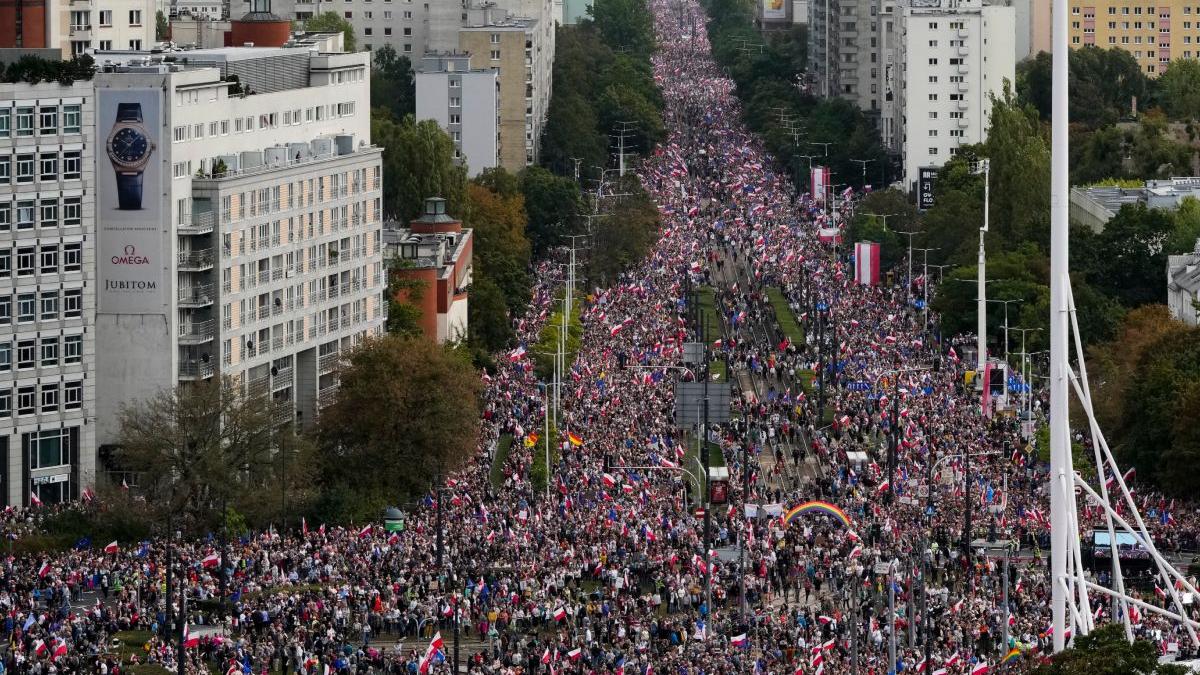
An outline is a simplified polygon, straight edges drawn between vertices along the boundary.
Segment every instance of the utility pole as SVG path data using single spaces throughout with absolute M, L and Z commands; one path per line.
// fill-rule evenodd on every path
M 922 233 L 919 231 L 897 231 L 897 234 L 908 236 L 908 265 L 906 281 L 906 295 L 908 304 L 911 305 L 912 301 L 912 285 L 913 281 L 912 270 L 912 255 L 913 247 L 912 243 L 914 235 Z
M 745 580 L 746 574 L 745 562 L 746 546 L 746 540 L 749 528 L 754 527 L 746 512 L 750 497 L 750 485 L 749 448 L 753 435 L 751 429 L 752 424 L 747 421 L 746 436 L 743 442 L 742 463 L 743 491 L 743 508 L 741 516 L 745 520 L 747 530 L 739 540 L 739 595 L 741 608 L 742 622 L 747 622 L 748 604 L 746 598 Z
M 1004 305 L 1004 338 L 1005 342 L 1004 347 L 1004 361 L 1007 366 L 1009 355 L 1008 350 L 1009 344 L 1008 304 L 1017 303 L 1023 302 L 1023 299 L 1000 300 L 987 300 L 990 302 Z
M 897 649 L 895 627 L 895 598 L 896 574 L 899 563 L 894 557 L 889 566 L 888 580 L 889 584 L 888 594 L 889 656 L 888 673 L 895 673 L 897 661 Z
M 835 144 L 832 142 L 819 142 L 809 141 L 809 145 L 817 145 L 823 147 L 823 152 L 822 157 L 828 157 L 828 146 Z
M 636 128 L 636 123 L 628 121 L 619 121 L 616 123 L 620 128 L 616 135 L 618 143 L 618 175 L 624 178 L 625 172 L 626 140 L 633 136 L 633 132 Z
M 708 389 L 711 378 L 710 369 L 710 356 L 708 352 L 708 337 L 705 330 L 705 320 L 704 313 L 700 312 L 700 331 L 705 349 L 703 400 L 704 404 L 701 452 L 701 458 L 705 474 L 704 479 L 704 547 L 703 556 L 706 562 L 705 569 L 705 602 L 707 613 L 706 621 L 710 621 L 712 613 L 711 596 L 712 574 L 712 561 L 708 553 L 711 547 L 711 520 L 710 457 L 708 436 L 709 420 L 709 400 Z
M 866 164 L 876 161 L 873 159 L 857 159 L 851 158 L 849 161 L 861 164 L 862 172 L 862 181 L 861 188 L 865 188 L 866 184 Z
M 920 248 L 914 249 L 923 253 L 923 313 L 923 320 L 924 332 L 928 332 L 928 290 L 930 285 L 930 281 L 928 275 L 928 252 L 940 250 L 937 246 L 932 248 Z
M 571 161 L 573 162 L 574 168 L 573 175 L 574 173 L 574 180 L 578 187 L 580 184 L 580 169 L 582 158 L 570 157 Z
M 977 268 L 978 283 L 977 308 L 977 372 L 976 376 L 977 388 L 981 390 L 983 385 L 982 379 L 985 368 L 987 355 L 986 346 L 986 263 L 985 236 L 988 231 L 989 223 L 990 185 L 990 161 L 986 158 L 977 162 L 973 169 L 973 173 L 982 173 L 984 177 L 984 197 L 983 224 L 979 231 L 979 244 Z

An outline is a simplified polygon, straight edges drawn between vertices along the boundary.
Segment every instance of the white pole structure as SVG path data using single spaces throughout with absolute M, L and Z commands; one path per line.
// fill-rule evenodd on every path
M 977 268 L 978 283 L 977 306 L 977 366 L 976 381 L 979 388 L 983 386 L 983 377 L 987 360 L 986 337 L 986 268 L 985 235 L 988 231 L 989 226 L 990 190 L 990 163 L 989 159 L 982 159 L 977 166 L 976 173 L 982 173 L 984 177 L 984 193 L 983 224 L 979 232 L 979 244 Z
M 1068 510 L 1073 501 L 1067 476 L 1073 477 L 1069 430 L 1068 371 L 1069 224 L 1068 89 L 1069 85 L 1068 0 L 1053 0 L 1052 11 L 1052 155 L 1051 200 L 1050 403 L 1050 493 L 1053 652 L 1061 652 L 1066 645 L 1065 634 L 1068 624 L 1066 587 L 1068 556 L 1079 533 Z M 980 283 L 980 304 L 983 304 L 983 283 Z

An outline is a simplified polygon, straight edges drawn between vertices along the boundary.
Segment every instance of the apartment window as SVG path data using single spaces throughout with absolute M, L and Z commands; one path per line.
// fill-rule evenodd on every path
M 367 27 L 365 28 L 364 29 L 364 35 L 369 36 L 373 35 L 373 30 L 371 27 Z
M 62 159 L 62 176 L 63 180 L 80 180 L 82 169 L 82 151 L 77 150 L 71 151 L 64 151 Z
M 184 178 L 188 176 L 188 169 L 187 162 L 177 162 L 173 164 L 173 177 L 177 179 L 180 178 Z
M 935 56 L 935 58 L 929 58 L 928 61 L 928 65 L 932 65 L 934 66 L 938 65 L 938 60 Z
M 1071 14 L 1074 15 L 1079 15 L 1080 13 L 1080 7 L 1076 6 L 1073 6 L 1071 10 Z
M 928 154 L 931 155 L 937 155 L 939 150 L 935 147 L 931 147 L 929 148 L 928 149 Z
M 17 345 L 17 369 L 26 369 L 33 368 L 36 364 L 36 341 L 32 339 L 20 340 Z
M 461 116 L 458 114 L 449 114 L 449 124 L 461 124 Z
M 934 129 L 929 129 L 928 132 L 928 136 L 931 137 L 937 137 L 938 135 L 938 130 Z
M 932 30 L 937 30 L 938 28 L 938 23 L 936 22 L 929 22 L 929 29 Z
M 0 279 L 9 278 L 11 277 L 11 266 L 12 262 L 11 257 L 11 251 L 7 249 L 2 249 L 0 252 Z
M 384 30 L 384 35 L 387 36 L 391 36 L 392 34 L 392 28 L 390 27 L 385 27 Z
M 36 250 L 32 245 L 25 247 L 21 247 L 17 249 L 17 276 L 32 276 L 35 270 Z
M 11 134 L 11 118 L 12 112 L 10 108 L 0 108 L 0 138 L 8 138 Z
M 18 389 L 17 402 L 17 411 L 18 415 L 32 415 L 36 410 L 36 386 L 25 386 Z
M 31 323 L 36 319 L 37 309 L 37 300 L 36 293 L 22 293 L 17 295 L 17 319 L 18 323 Z
M 410 27 L 407 27 L 403 28 L 403 35 L 406 36 L 411 36 L 412 34 L 412 28 Z
M 32 230 L 35 224 L 35 202 L 32 200 L 23 200 L 17 202 L 17 212 L 16 225 L 18 230 Z
M 12 414 L 12 391 L 9 387 L 4 389 L 0 389 L 0 418 L 9 418 Z
M 412 51 L 412 47 L 411 43 L 405 43 L 403 46 L 403 52 L 407 53 L 411 53 Z
M 55 198 L 41 199 L 39 207 L 39 226 L 43 228 L 53 228 L 58 226 L 58 200 Z
M 82 306 L 82 289 L 69 289 L 64 292 L 63 301 L 64 316 L 68 318 L 77 318 L 82 316 L 83 307 Z
M 129 18 L 129 26 L 142 26 L 142 10 L 130 10 L 128 14 Z
M 59 253 L 57 245 L 42 245 L 40 253 L 40 263 L 39 267 L 42 274 L 56 274 L 58 271 L 58 265 Z
M 76 227 L 81 225 L 82 219 L 82 197 L 67 197 L 63 199 L 63 227 Z
M 41 153 L 39 160 L 39 177 L 41 181 L 53 181 L 57 180 L 58 174 L 58 158 L 57 153 L 52 152 L 50 153 Z
M 100 27 L 110 27 L 112 24 L 112 10 L 98 10 L 98 19 Z
M 82 270 L 82 243 L 77 242 L 64 244 L 63 249 L 63 272 L 77 272 Z
M 16 136 L 21 137 L 28 137 L 34 135 L 34 113 L 35 109 L 32 107 L 18 107 L 16 110 Z
M 63 349 L 64 363 L 68 364 L 79 363 L 82 361 L 83 351 L 83 339 L 82 335 L 66 335 L 63 341 Z
M 500 34 L 496 33 L 490 33 L 490 44 L 500 44 Z
M 104 51 L 108 51 L 112 50 L 112 40 L 98 40 L 98 46 L 99 50 Z
M 7 372 L 12 370 L 12 347 L 11 342 L 0 343 L 0 372 Z
M 932 76 L 928 76 L 928 82 L 931 83 L 937 83 L 938 81 L 938 76 L 934 75 L 930 75 Z
M 81 106 L 78 104 L 69 104 L 63 106 L 62 113 L 63 118 L 62 123 L 62 134 L 77 134 L 81 133 L 82 118 L 81 111 Z M 0 136 L 5 135 L 0 132 Z
M 59 342 L 57 337 L 43 337 L 41 342 L 40 355 L 40 362 L 42 366 L 47 367 L 57 366 L 59 355 Z
M 10 183 L 12 178 L 11 173 L 11 157 L 6 155 L 0 157 L 0 184 L 6 185 Z
M 57 106 L 42 106 L 39 111 L 39 133 L 43 135 L 53 135 L 58 133 L 58 110 Z
M 186 140 L 187 136 L 187 126 L 178 126 L 173 129 L 173 138 L 174 142 L 182 142 Z
M 929 40 L 928 42 L 928 46 L 932 48 L 936 48 L 938 45 L 938 41 L 936 40 Z
M 229 134 L 229 120 L 221 120 L 220 123 L 220 135 L 225 136 Z
M 75 410 L 82 408 L 83 396 L 83 383 L 79 381 L 65 383 L 63 393 L 63 407 L 67 410 Z
M 31 183 L 34 181 L 35 171 L 35 155 L 31 154 L 16 155 L 16 183 L 20 184 Z
M 928 93 L 928 100 L 931 101 L 937 101 L 938 99 L 938 94 L 934 93 L 930 93 L 929 95 Z
M 59 404 L 59 385 L 55 382 L 41 385 L 41 408 L 42 412 L 57 412 Z
M 500 50 L 491 50 L 490 55 L 491 60 L 496 61 L 500 60 Z
M 452 108 L 456 108 L 461 107 L 461 97 L 449 97 L 449 106 Z

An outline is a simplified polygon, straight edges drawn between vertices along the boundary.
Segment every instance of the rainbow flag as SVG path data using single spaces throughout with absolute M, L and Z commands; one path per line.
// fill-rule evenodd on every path
M 1015 648 L 1010 649 L 1002 659 L 1001 664 L 1006 664 L 1016 660 L 1020 657 L 1021 653 L 1019 649 L 1014 647 Z
M 572 432 L 568 432 L 567 436 L 570 443 L 575 446 L 580 446 L 583 442 L 581 438 L 577 435 Z

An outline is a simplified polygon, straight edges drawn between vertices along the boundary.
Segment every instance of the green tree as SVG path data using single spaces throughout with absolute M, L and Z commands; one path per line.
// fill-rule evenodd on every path
M 353 27 L 350 22 L 334 11 L 327 11 L 304 21 L 304 30 L 311 32 L 323 32 L 327 33 L 340 32 L 344 35 L 344 48 L 346 52 L 356 52 L 356 41 Z
M 394 118 L 401 119 L 407 115 L 415 113 L 415 84 L 412 66 L 408 57 L 397 53 L 391 45 L 386 45 L 374 51 L 371 78 L 371 104 L 373 108 L 383 108 L 389 111 Z
M 385 113 L 375 110 L 372 114 L 372 140 L 383 148 L 383 199 L 385 215 L 405 223 L 421 214 L 425 198 L 438 196 L 446 199 L 447 213 L 460 214 L 465 204 L 466 170 L 453 162 L 454 143 L 433 119 L 416 122 L 411 114 L 398 121 Z
M 505 296 L 497 284 L 489 277 L 479 277 L 474 280 L 470 291 L 469 312 L 469 327 L 471 342 L 490 352 L 496 352 L 506 347 L 512 341 L 513 333 Z
M 435 476 L 455 470 L 467 461 L 476 448 L 479 415 L 480 378 L 465 357 L 450 347 L 438 345 L 424 338 L 389 336 L 369 339 L 349 354 L 348 364 L 341 372 L 336 401 L 322 412 L 318 425 L 321 453 L 320 478 L 323 484 L 324 512 L 343 510 L 343 517 L 372 518 L 386 505 L 404 503 L 425 492 Z
M 1126 640 L 1123 627 L 1118 623 L 1111 623 L 1100 627 L 1088 634 L 1075 636 L 1073 647 L 1052 656 L 1050 662 L 1039 666 L 1032 672 L 1036 675 L 1184 675 L 1189 672 L 1186 668 L 1173 664 L 1159 664 L 1159 648 L 1153 642 L 1137 640 L 1131 644 Z
M 1130 52 L 1116 47 L 1104 50 L 1093 45 L 1070 51 L 1069 62 L 1071 85 L 1069 97 L 1070 121 L 1093 129 L 1109 125 L 1130 116 L 1135 98 L 1141 107 L 1145 106 L 1151 87 L 1150 82 Z M 1017 77 L 1018 94 L 1022 100 L 1034 105 L 1043 119 L 1049 119 L 1051 111 L 1051 75 L 1053 59 L 1050 54 L 1042 52 L 1019 66 Z
M 1144 115 L 1137 132 L 1129 135 L 1130 148 L 1129 153 L 1134 175 L 1141 178 L 1164 178 L 1189 172 L 1191 168 L 1192 150 L 1188 147 L 1176 142 L 1171 138 L 1166 121 L 1161 115 Z
M 1192 59 L 1179 58 L 1171 62 L 1165 71 L 1156 80 L 1159 104 L 1171 119 L 1187 121 L 1196 119 L 1200 112 L 1200 63 Z
M 1164 293 L 1163 276 L 1166 266 L 1165 245 L 1174 228 L 1174 222 L 1170 213 L 1159 209 L 1149 209 L 1143 204 L 1127 204 L 1109 221 L 1098 238 L 1098 255 L 1106 264 L 1101 274 L 1091 280 L 1093 284 L 1128 307 L 1150 303 L 1161 299 Z
M 482 186 L 473 183 L 468 186 L 468 207 L 464 220 L 474 231 L 474 253 L 477 273 L 493 281 L 502 292 L 507 309 L 515 313 L 523 310 L 530 296 L 530 283 L 529 271 L 531 247 L 525 233 L 526 215 L 523 196 L 519 194 L 505 197 Z
M 166 15 L 159 9 L 156 13 L 156 41 L 164 41 L 170 39 L 170 27 Z
M 656 205 L 640 184 L 632 172 L 620 180 L 618 190 L 631 196 L 621 198 L 606 218 L 596 219 L 592 229 L 591 248 L 588 257 L 589 278 L 603 285 L 613 282 L 621 272 L 646 255 L 656 236 L 659 224 L 659 212 Z
M 648 57 L 654 48 L 654 38 L 652 17 L 645 0 L 597 0 L 587 7 L 588 15 L 593 19 L 595 26 L 605 43 L 615 51 L 624 51 L 643 56 Z
M 578 186 L 570 179 L 557 176 L 540 167 L 530 167 L 523 170 L 520 175 L 524 204 L 528 217 L 527 233 L 535 255 L 539 257 L 549 249 L 563 243 L 562 237 L 573 230 L 580 208 L 580 198 Z
M 521 194 L 521 181 L 519 175 L 512 173 L 501 167 L 492 167 L 482 171 L 472 182 L 489 190 L 504 198 L 510 198 Z
M 182 516 L 182 527 L 193 532 L 213 527 L 212 517 L 224 503 L 253 516 L 256 526 L 280 517 L 281 495 L 287 491 L 293 504 L 302 502 L 311 479 L 308 474 L 310 447 L 294 433 L 291 408 L 264 395 L 245 395 L 233 380 L 212 380 L 161 392 L 149 398 L 124 407 L 119 414 L 119 465 L 138 472 L 137 488 L 150 504 L 157 505 L 163 518 L 169 509 Z

